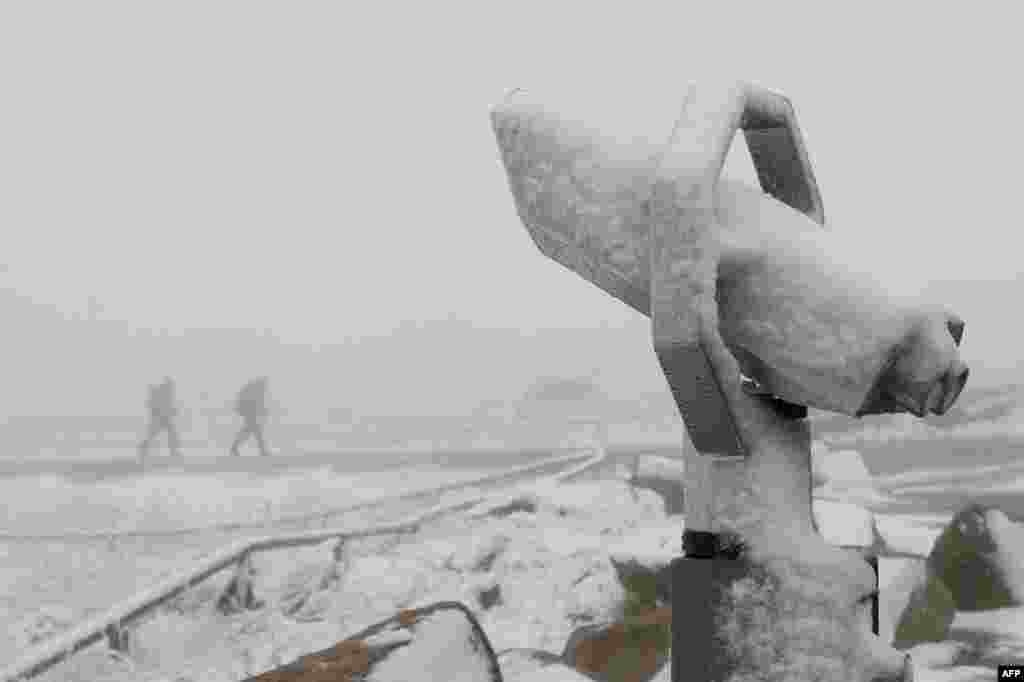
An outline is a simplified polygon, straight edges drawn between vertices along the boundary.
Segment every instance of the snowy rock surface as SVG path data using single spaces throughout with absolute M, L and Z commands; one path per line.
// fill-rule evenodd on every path
M 39 678 L 41 682 L 213 681 L 243 679 L 339 642 L 366 625 L 391 616 L 395 610 L 445 600 L 459 600 L 474 610 L 496 653 L 516 648 L 561 654 L 571 633 L 584 626 L 620 620 L 625 596 L 614 562 L 632 563 L 656 574 L 679 552 L 683 518 L 666 515 L 663 501 L 653 491 L 634 491 L 621 479 L 517 490 L 491 505 L 451 516 L 373 550 L 346 547 L 342 560 L 335 565 L 332 542 L 307 548 L 256 555 L 256 596 L 267 601 L 267 608 L 222 618 L 211 607 L 227 576 L 209 581 L 138 624 L 135 630 L 139 653 L 130 664 L 110 657 L 101 646 L 88 648 Z M 917 680 L 991 680 L 996 661 L 1024 658 L 1024 608 L 956 614 L 945 642 L 914 647 Z M 880 562 L 883 633 L 891 633 L 914 588 L 921 584 L 923 562 L 940 530 L 901 516 L 875 514 L 875 522 L 890 548 L 915 549 L 922 560 L 884 559 Z M 586 677 L 564 665 L 545 665 L 520 652 L 507 651 L 501 658 L 506 679 L 577 682 Z M 859 506 L 816 502 L 816 515 L 825 526 L 863 532 L 867 516 Z M 988 524 L 1007 539 L 1013 536 L 998 517 Z M 665 665 L 653 680 L 667 682 L 670 666 Z M 954 648 L 955 640 L 971 644 L 969 653 Z
M 873 547 L 882 543 L 875 526 L 874 515 L 871 511 L 853 503 L 821 499 L 813 501 L 813 515 L 820 534 L 830 544 L 849 547 Z

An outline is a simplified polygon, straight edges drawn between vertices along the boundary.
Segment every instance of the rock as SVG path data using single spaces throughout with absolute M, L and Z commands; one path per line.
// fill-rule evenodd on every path
M 859 452 L 851 450 L 832 451 L 824 447 L 812 448 L 812 478 L 814 487 L 831 483 L 837 485 L 863 485 L 874 486 L 874 479 L 864 462 Z
M 498 656 L 504 682 L 588 682 L 590 678 L 586 677 L 561 661 L 560 657 L 543 650 L 521 649 L 510 649 Z
M 1009 520 L 1001 511 L 977 504 L 971 504 L 957 513 L 938 537 L 927 560 L 932 571 L 948 587 L 957 609 L 963 611 L 998 609 L 1024 604 L 1024 529 Z
M 873 512 L 857 504 L 833 500 L 813 499 L 812 510 L 815 522 L 822 537 L 831 544 L 844 547 L 870 548 L 875 551 L 884 547 L 884 542 L 877 530 Z
M 924 581 L 925 563 L 924 558 L 917 559 L 905 558 L 891 558 L 882 556 L 878 558 L 879 576 L 879 636 L 884 642 L 893 643 L 897 625 L 915 587 Z
M 570 635 L 562 654 L 562 661 L 593 680 L 612 680 L 626 682 L 649 682 L 670 664 L 671 626 L 671 607 L 655 607 L 628 615 L 625 620 L 619 622 L 585 626 L 577 629 Z
M 649 682 L 668 664 L 671 641 L 671 607 L 666 605 L 666 596 L 671 596 L 667 586 L 659 584 L 657 571 L 646 570 L 620 574 L 624 592 L 620 619 L 582 626 L 570 633 L 561 655 L 563 662 L 592 679 L 602 681 Z M 640 565 L 620 562 L 627 571 Z
M 653 456 L 637 457 L 634 469 L 629 478 L 630 485 L 637 489 L 649 490 L 657 494 L 664 502 L 665 513 L 671 515 L 682 514 L 684 510 L 684 497 L 685 493 L 684 476 L 684 461 L 680 458 L 670 458 Z
M 663 550 L 659 553 L 651 552 L 646 554 L 630 553 L 619 551 L 611 554 L 611 562 L 621 585 L 627 589 L 631 586 L 640 584 L 647 585 L 656 595 L 658 600 L 666 604 L 671 603 L 671 595 L 672 585 L 670 563 L 679 553 L 675 551 Z
M 646 523 L 631 531 L 626 537 L 607 547 L 608 556 L 620 584 L 625 587 L 633 580 L 649 581 L 657 596 L 665 604 L 671 603 L 671 582 L 669 563 L 681 553 L 681 539 L 683 524 L 679 516 L 661 523 Z
M 888 551 L 917 556 L 923 559 L 929 555 L 935 543 L 946 524 L 945 520 L 937 525 L 932 520 L 910 515 L 875 513 L 875 525 Z
M 479 611 L 487 611 L 501 605 L 504 601 L 504 596 L 500 584 L 494 575 L 471 574 L 464 577 L 461 594 L 458 601 L 464 600 L 477 606 Z
M 620 617 L 625 594 L 625 590 L 613 571 L 604 570 L 583 575 L 573 586 L 565 615 L 574 623 L 589 623 Z
M 481 609 L 488 610 L 502 603 L 502 598 L 500 589 L 500 585 L 495 584 L 488 588 L 485 588 L 478 591 L 478 599 Z
M 681 480 L 666 479 L 655 476 L 642 476 L 632 476 L 629 480 L 631 486 L 639 490 L 646 490 L 656 493 L 663 502 L 665 513 L 672 515 L 684 513 L 684 504 L 685 486 Z
M 308 654 L 278 669 L 250 678 L 245 682 L 326 682 L 367 677 L 378 682 L 407 682 L 411 680 L 445 680 L 453 682 L 498 682 L 501 678 L 498 660 L 485 633 L 470 610 L 458 602 L 442 602 L 411 610 L 407 610 L 369 627 L 330 648 Z
M 670 480 L 683 481 L 685 473 L 685 460 L 681 457 L 670 457 L 654 455 L 637 456 L 632 472 L 641 476 L 652 476 Z
M 955 601 L 948 588 L 927 564 L 922 564 L 920 572 L 911 575 L 911 587 L 904 606 L 896 622 L 892 644 L 895 648 L 904 650 L 925 642 L 941 642 L 949 638 L 950 628 L 956 614 Z
M 857 451 L 849 450 L 832 452 L 822 446 L 814 446 L 812 450 L 812 496 L 815 498 L 854 502 L 863 506 L 873 507 L 886 501 L 887 497 L 882 492 Z
M 912 658 L 915 667 L 926 668 L 943 668 L 953 666 L 967 651 L 967 646 L 961 642 L 922 643 L 912 647 L 908 650 Z

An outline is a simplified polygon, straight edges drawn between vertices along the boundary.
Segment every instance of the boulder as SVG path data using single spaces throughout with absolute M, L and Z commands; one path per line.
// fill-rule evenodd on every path
M 887 499 L 866 467 L 860 454 L 854 450 L 830 451 L 822 446 L 814 446 L 812 450 L 812 485 L 814 498 L 848 501 L 870 507 L 874 507 L 882 503 Z
M 369 678 L 381 682 L 407 682 L 411 680 L 444 680 L 452 682 L 499 682 L 502 678 L 497 657 L 484 631 L 470 609 L 457 602 L 440 602 L 412 610 L 406 610 L 371 626 L 327 649 L 308 654 L 277 669 L 249 678 L 245 682 L 330 682 L 338 680 Z
M 930 568 L 926 566 L 920 581 L 914 585 L 908 596 L 907 602 L 896 623 L 892 644 L 897 649 L 907 649 L 922 643 L 931 642 L 941 642 L 949 639 L 950 627 L 956 615 L 955 602 L 951 593 L 942 580 L 938 578 Z
M 561 657 L 563 662 L 593 680 L 632 682 L 650 682 L 669 665 L 672 615 L 671 607 L 667 605 L 671 595 L 667 572 L 645 571 L 619 574 L 624 590 L 620 612 L 621 616 L 615 620 L 585 625 L 574 630 L 569 636 L 563 648 Z M 666 584 L 659 583 L 659 578 L 666 579 Z
M 969 647 L 961 642 L 952 641 L 937 643 L 924 643 L 911 647 L 908 651 L 916 668 L 946 668 L 954 666 L 968 651 Z
M 949 638 L 950 628 L 956 614 L 955 604 L 948 589 L 930 568 L 925 559 L 887 559 L 883 557 L 879 560 L 880 588 L 880 622 L 879 635 L 884 642 L 890 642 L 896 649 L 906 650 L 923 643 L 941 642 Z
M 620 622 L 584 626 L 574 631 L 570 636 L 562 653 L 562 659 L 565 663 L 591 679 L 603 682 L 610 680 L 626 682 L 651 682 L 670 662 L 671 628 L 672 617 L 671 607 L 655 607 L 636 610 Z
M 876 513 L 874 517 L 876 527 L 888 551 L 917 556 L 923 559 L 929 555 L 945 524 L 936 525 L 930 521 L 906 515 Z
M 498 657 L 504 682 L 589 682 L 590 679 L 563 662 L 559 656 L 543 650 L 519 649 L 512 649 L 501 653 Z
M 923 579 L 925 562 L 924 558 L 892 558 L 883 556 L 878 558 L 879 578 L 879 637 L 888 644 L 893 642 L 897 625 L 914 589 Z
M 673 515 L 684 513 L 684 497 L 685 493 L 684 476 L 684 461 L 680 458 L 672 458 L 656 456 L 638 456 L 633 465 L 629 478 L 630 485 L 635 489 L 652 491 L 663 500 L 666 514 Z
M 927 560 L 929 568 L 948 588 L 958 611 L 970 611 L 1005 608 L 1024 604 L 1024 528 L 1008 519 L 1000 510 L 977 504 L 971 504 L 957 513 L 936 540 Z
M 876 527 L 873 512 L 855 503 L 823 499 L 814 499 L 812 503 L 813 516 L 819 532 L 826 541 L 837 546 L 863 548 L 874 551 L 882 548 L 884 543 Z
M 669 565 L 673 558 L 680 555 L 683 523 L 679 516 L 661 523 L 648 523 L 637 528 L 628 535 L 617 542 L 607 547 L 608 555 L 620 584 L 625 588 L 630 580 L 639 579 L 647 581 L 654 587 L 657 597 L 665 603 L 671 603 L 671 578 Z
M 672 581 L 670 562 L 678 555 L 678 551 L 670 552 L 665 550 L 661 554 L 649 553 L 645 555 L 620 553 L 612 554 L 611 562 L 619 582 L 626 590 L 635 585 L 649 585 L 660 602 L 667 604 L 671 603 Z
M 832 451 L 823 447 L 812 448 L 812 476 L 815 487 L 829 483 L 840 485 L 874 485 L 874 480 L 859 452 L 852 450 L 846 450 Z

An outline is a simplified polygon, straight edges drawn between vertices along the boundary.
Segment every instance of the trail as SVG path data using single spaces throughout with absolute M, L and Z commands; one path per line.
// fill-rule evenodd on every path
M 391 523 L 434 506 L 535 481 L 580 464 L 592 453 L 585 450 L 502 471 L 470 476 L 464 471 L 458 481 L 400 494 L 389 491 L 355 504 L 287 517 L 270 518 L 261 523 L 233 524 L 150 533 L 140 532 L 67 534 L 55 537 L 10 534 L 0 545 L 2 594 L 8 595 L 0 605 L 0 616 L 8 623 L 6 639 L 0 639 L 0 656 L 18 651 L 27 643 L 15 640 L 23 620 L 43 607 L 56 608 L 64 619 L 77 622 L 158 582 L 233 542 L 266 535 L 341 526 Z

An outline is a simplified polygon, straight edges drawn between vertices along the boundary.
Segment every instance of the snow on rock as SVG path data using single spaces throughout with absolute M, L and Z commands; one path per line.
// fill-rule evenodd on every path
M 396 609 L 445 600 L 460 601 L 474 610 L 495 651 L 531 649 L 535 655 L 509 651 L 501 657 L 505 680 L 577 682 L 589 678 L 567 666 L 562 654 L 571 635 L 582 627 L 621 621 L 626 593 L 619 579 L 624 568 L 661 572 L 679 552 L 684 519 L 666 515 L 663 501 L 652 491 L 632 489 L 619 479 L 517 490 L 500 500 L 432 523 L 372 556 L 345 553 L 337 580 L 331 579 L 333 543 L 256 556 L 256 593 L 272 607 L 227 618 L 210 618 L 206 607 L 160 612 L 136 631 L 148 661 L 172 681 L 241 679 L 337 642 L 356 631 L 356 626 L 391 617 Z M 997 639 L 986 629 L 1024 633 L 1024 609 L 955 614 L 936 588 L 941 582 L 930 580 L 925 560 L 939 530 L 916 519 L 872 513 L 847 499 L 815 499 L 815 515 L 825 537 L 840 545 L 872 544 L 875 526 L 890 550 L 917 553 L 922 559 L 880 559 L 882 637 L 891 640 L 908 610 L 940 623 L 955 616 L 953 625 L 932 637 L 911 641 L 918 680 L 969 680 L 980 671 L 991 680 L 991 660 L 969 656 L 972 666 L 956 665 L 963 658 L 949 642 L 961 636 L 994 643 L 988 651 L 1024 659 L 1024 644 L 1006 636 Z M 1015 530 L 1000 515 L 987 515 L 988 529 L 1006 545 L 1016 542 Z M 165 679 L 147 673 L 80 677 L 91 680 Z M 667 682 L 670 666 L 664 665 L 653 680 Z M 190 660 L 187 675 L 173 660 Z M 87 651 L 72 661 L 91 661 Z M 209 593 L 200 602 L 209 605 Z
M 439 611 L 423 618 L 416 628 L 416 634 L 407 645 L 394 650 L 371 668 L 366 678 L 367 682 L 409 682 L 413 680 L 443 680 L 453 682 L 484 682 L 494 679 L 490 670 L 491 661 L 482 652 L 476 640 L 477 636 L 471 624 L 463 614 L 450 611 Z
M 950 626 L 955 616 L 955 605 L 948 589 L 929 567 L 926 560 L 903 560 L 898 563 L 882 557 L 879 562 L 880 584 L 879 623 L 879 636 L 902 650 L 926 642 L 940 642 L 948 639 Z
M 844 450 L 832 451 L 825 447 L 812 447 L 812 469 L 815 485 L 823 485 L 829 482 L 855 484 L 873 484 L 873 478 L 865 464 L 859 452 L 852 450 Z
M 928 558 L 928 565 L 949 589 L 959 610 L 964 611 L 995 609 L 1024 605 L 1024 547 L 1020 546 L 1024 538 L 1024 527 L 1011 521 L 1000 510 L 972 503 L 956 514 L 937 539 Z
M 1014 606 L 1024 605 L 1024 524 L 1012 521 L 1000 509 L 990 509 L 986 514 L 988 529 L 996 549 L 995 555 L 992 559 L 992 564 L 999 571 L 1001 580 L 1005 585 Z
M 893 642 L 897 624 L 909 600 L 911 592 L 923 580 L 925 559 L 892 558 L 880 557 L 878 566 L 879 570 L 879 635 L 883 641 L 889 643 Z
M 683 512 L 684 508 L 685 487 L 684 482 L 684 463 L 682 458 L 671 458 L 656 456 L 637 457 L 634 470 L 630 477 L 630 483 L 636 490 L 649 490 L 659 495 L 663 500 L 667 514 L 678 514 Z
M 636 532 L 625 537 L 607 548 L 608 554 L 620 583 L 624 585 L 633 577 L 646 576 L 654 579 L 658 596 L 667 602 L 671 599 L 671 586 L 670 563 L 681 551 L 681 539 L 683 524 L 681 517 L 676 517 L 668 523 L 645 525 Z
M 1024 661 L 1024 606 L 971 612 L 958 612 L 955 617 L 951 629 L 959 637 L 966 641 L 974 649 L 971 658 L 982 663 L 994 665 L 999 662 L 1014 661 Z M 978 652 L 982 645 L 986 648 L 984 652 Z
M 887 548 L 892 551 L 907 554 L 912 554 L 925 557 L 930 553 L 935 542 L 941 532 L 941 528 L 936 528 L 929 524 L 925 524 L 912 518 L 907 518 L 896 515 L 875 513 L 875 524 Z
M 618 678 L 625 670 L 638 682 L 650 682 L 669 662 L 671 636 L 670 632 L 672 612 L 670 607 L 656 607 L 632 612 L 630 621 L 620 620 L 584 626 L 576 629 L 567 640 L 561 655 L 563 661 L 596 680 Z
M 610 571 L 604 570 L 588 574 L 576 583 L 570 593 L 567 605 L 567 615 L 575 622 L 589 622 L 618 617 L 626 594 L 620 582 Z
M 830 544 L 849 547 L 875 547 L 880 545 L 882 541 L 876 529 L 874 515 L 871 511 L 857 504 L 833 500 L 814 499 L 812 505 L 813 515 L 820 534 Z
M 859 452 L 852 450 L 831 451 L 826 447 L 816 443 L 812 447 L 812 466 L 813 498 L 828 499 L 853 502 L 869 507 L 885 502 L 887 498 L 881 491 L 876 481 L 867 468 Z
M 995 669 L 976 666 L 960 666 L 955 668 L 937 669 L 914 669 L 914 682 L 991 682 L 995 675 Z
M 657 476 L 669 480 L 674 480 L 683 481 L 685 470 L 685 464 L 682 457 L 667 457 L 655 455 L 640 456 L 637 463 L 636 474 L 642 476 Z
M 964 643 L 952 641 L 953 642 L 929 643 L 924 643 L 916 645 L 908 650 L 911 656 L 915 668 L 941 668 L 953 666 L 967 652 L 968 648 Z
M 578 672 L 571 667 L 557 660 L 553 661 L 543 654 L 548 652 L 536 652 L 528 650 L 511 650 L 499 658 L 504 682 L 590 682 L 590 678 Z

